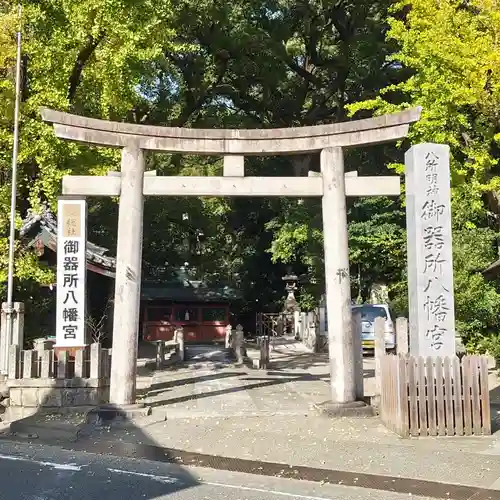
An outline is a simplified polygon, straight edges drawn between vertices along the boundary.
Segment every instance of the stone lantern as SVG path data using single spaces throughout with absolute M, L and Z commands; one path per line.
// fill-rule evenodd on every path
M 300 310 L 300 308 L 295 297 L 295 293 L 298 289 L 298 278 L 289 268 L 286 275 L 281 278 L 285 283 L 285 291 L 287 292 L 287 296 L 284 303 L 284 312 L 288 314 L 292 314 Z

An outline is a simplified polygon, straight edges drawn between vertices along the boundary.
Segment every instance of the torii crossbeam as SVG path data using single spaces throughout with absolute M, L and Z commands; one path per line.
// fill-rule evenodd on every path
M 120 196 L 117 253 L 110 402 L 119 405 L 134 404 L 141 277 L 144 196 L 263 196 L 322 197 L 325 272 L 332 402 L 339 408 L 359 407 L 363 389 L 356 385 L 355 366 L 359 366 L 360 353 L 356 350 L 352 331 L 346 204 L 346 196 L 396 196 L 400 194 L 400 176 L 358 177 L 356 173 L 344 172 L 343 148 L 393 141 L 406 137 L 410 123 L 418 121 L 421 109 L 415 108 L 400 113 L 330 125 L 282 129 L 242 130 L 214 130 L 156 127 L 98 120 L 46 109 L 42 110 L 43 120 L 54 124 L 56 137 L 92 144 L 122 148 L 121 172 L 106 176 L 66 176 L 63 180 L 63 195 Z M 224 156 L 224 176 L 216 177 L 157 176 L 145 171 L 144 150 Z M 320 152 L 321 173 L 310 172 L 309 177 L 245 177 L 244 172 L 244 156 L 294 154 Z

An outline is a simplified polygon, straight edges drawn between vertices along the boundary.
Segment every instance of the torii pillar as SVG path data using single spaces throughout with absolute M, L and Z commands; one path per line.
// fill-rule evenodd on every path
M 329 413 L 359 413 L 364 407 L 360 386 L 356 387 L 355 366 L 360 366 L 361 349 L 357 349 L 352 326 L 346 204 L 346 196 L 396 196 L 400 194 L 400 176 L 358 177 L 344 173 L 343 148 L 394 141 L 406 137 L 410 123 L 419 120 L 420 107 L 399 113 L 363 120 L 328 125 L 283 129 L 249 130 L 211 130 L 158 127 L 102 121 L 45 109 L 42 114 L 44 120 L 54 124 L 55 134 L 60 138 L 93 144 L 123 148 L 121 176 L 66 176 L 63 180 L 63 193 L 67 195 L 106 196 L 120 196 L 113 339 L 112 372 L 110 394 L 110 402 L 117 405 L 135 404 L 136 365 L 141 276 L 143 216 L 143 196 L 263 196 L 322 197 L 325 258 L 325 273 L 331 383 L 331 399 L 323 408 Z M 224 177 L 158 177 L 145 175 L 144 150 L 224 156 Z M 309 177 L 244 177 L 244 155 L 308 154 L 317 152 L 321 158 L 321 173 L 310 173 Z
M 139 325 L 140 309 L 143 232 L 143 214 L 144 208 L 143 183 L 145 168 L 144 151 L 135 145 L 130 145 L 122 149 L 120 185 L 120 202 L 119 206 L 114 309 L 113 322 L 113 338 L 112 357 L 120 362 L 112 362 L 110 386 L 110 402 L 123 405 L 135 403 L 136 391 L 137 338 Z M 129 384 L 123 384 L 122 380 L 130 380 Z M 114 340 L 121 339 L 121 343 Z

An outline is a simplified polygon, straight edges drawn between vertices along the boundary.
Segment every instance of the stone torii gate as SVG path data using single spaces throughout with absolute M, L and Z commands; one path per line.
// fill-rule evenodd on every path
M 105 121 L 87 118 L 47 109 L 42 110 L 43 121 L 53 123 L 56 137 L 91 144 L 122 148 L 121 174 L 105 176 L 64 176 L 62 194 L 78 196 L 120 196 L 119 210 L 110 402 L 117 405 L 135 404 L 137 344 L 140 300 L 144 196 L 257 196 L 322 197 L 325 273 L 332 404 L 341 409 L 356 408 L 362 404 L 357 398 L 355 366 L 359 367 L 361 354 L 355 347 L 352 325 L 346 206 L 346 196 L 396 196 L 400 194 L 400 176 L 358 177 L 344 171 L 343 149 L 398 140 L 407 136 L 409 124 L 419 120 L 421 109 L 415 108 L 400 113 L 343 123 L 294 128 L 246 130 L 234 129 L 213 130 L 159 127 Z M 223 176 L 204 177 L 147 175 L 145 171 L 145 154 L 147 150 L 177 153 L 224 156 Z M 314 153 L 320 152 L 321 173 L 310 172 L 308 177 L 246 177 L 244 173 L 244 157 L 250 155 L 276 155 Z

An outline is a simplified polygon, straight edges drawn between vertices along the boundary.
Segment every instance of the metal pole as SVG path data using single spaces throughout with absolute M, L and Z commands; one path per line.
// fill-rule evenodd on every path
M 8 351 L 12 342 L 13 320 L 13 295 L 14 273 L 15 241 L 15 232 L 17 192 L 17 169 L 18 157 L 19 135 L 19 124 L 21 73 L 21 45 L 22 37 L 21 33 L 22 7 L 21 2 L 19 5 L 19 25 L 17 35 L 17 52 L 16 69 L 14 127 L 12 163 L 11 192 L 10 227 L 9 244 L 8 277 L 7 290 L 7 300 L 6 321 L 7 319 L 6 338 L 4 344 L 4 371 L 7 367 Z

